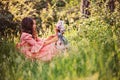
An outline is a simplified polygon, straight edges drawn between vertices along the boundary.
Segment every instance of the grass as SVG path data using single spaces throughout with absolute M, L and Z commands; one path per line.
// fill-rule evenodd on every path
M 7 42 L 7 41 L 0 43 L 0 80 L 116 80 L 120 79 L 119 75 L 120 73 L 118 69 L 120 67 L 117 62 L 119 61 L 118 56 L 119 56 L 119 52 L 117 47 L 116 40 L 113 36 L 115 36 L 112 30 L 112 28 L 109 28 L 109 25 L 102 23 L 98 21 L 84 21 L 86 22 L 79 25 L 77 30 L 72 28 L 69 29 L 65 34 L 68 40 L 70 45 L 68 51 L 67 51 L 56 56 L 52 61 L 47 63 L 42 61 L 38 60 L 33 61 L 25 58 L 24 55 L 23 55 L 16 50 L 15 46 L 16 42 Z M 71 24 L 70 27 L 71 27 L 75 24 Z M 76 23 L 80 23 L 82 22 L 78 22 Z

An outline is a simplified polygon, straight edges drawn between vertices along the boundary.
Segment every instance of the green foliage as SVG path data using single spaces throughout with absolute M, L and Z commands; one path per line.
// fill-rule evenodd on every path
M 14 37 L 18 36 L 19 28 L 21 19 L 25 17 L 30 15 L 31 12 L 32 14 L 34 10 L 33 9 L 33 3 L 28 3 L 24 1 L 26 0 L 19 0 L 21 1 L 17 0 L 8 1 L 6 0 L 2 0 L 4 1 L 0 1 L 1 5 L 2 4 L 0 8 L 0 13 L 1 17 L 0 15 L 0 20 L 2 20 L 0 23 L 0 35 L 2 39 L 3 40 L 7 38 L 9 40 L 14 40 Z
M 66 3 L 65 2 L 65 1 L 60 0 L 62 1 L 58 0 L 56 3 L 56 6 L 59 7 L 64 7 Z
M 19 53 L 15 50 L 15 46 L 14 42 L 5 42 L 1 44 L 0 49 L 0 63 L 1 71 L 0 78 L 3 80 L 7 79 L 12 80 L 40 80 L 38 79 L 43 80 L 72 80 L 77 79 L 82 80 L 86 79 L 99 80 L 97 79 L 104 80 L 118 80 L 119 78 L 118 74 L 120 65 L 116 65 L 120 62 L 116 63 L 116 59 L 120 59 L 115 57 L 116 54 L 119 55 L 118 50 L 117 48 L 116 50 L 117 43 L 116 45 L 116 40 L 113 36 L 112 28 L 109 28 L 109 25 L 105 23 L 100 24 L 102 23 L 99 21 L 94 20 L 96 19 L 90 18 L 88 19 L 83 19 L 79 21 L 75 22 L 80 25 L 78 25 L 78 30 L 76 30 L 72 28 L 68 31 L 65 34 L 65 35 L 68 39 L 70 43 L 70 50 L 66 52 L 62 53 L 58 55 L 50 62 L 46 63 L 47 62 L 42 62 L 38 60 L 32 60 L 34 61 L 25 58 L 25 57 L 23 54 Z M 70 27 L 72 26 L 74 25 L 70 25 Z
M 78 2 L 74 3 L 77 5 L 74 5 L 70 4 L 75 0 L 66 0 L 66 6 L 64 7 L 56 7 L 55 5 L 57 0 L 52 0 L 52 5 L 50 4 L 48 5 L 46 10 L 45 8 L 40 11 L 40 14 L 35 14 L 38 19 L 37 20 L 42 23 L 43 30 L 47 28 L 43 25 L 49 24 L 50 27 L 46 29 L 44 34 L 38 33 L 43 37 L 44 37 L 48 36 L 53 33 L 53 29 L 55 25 L 55 24 L 59 19 L 63 19 L 65 21 L 65 25 L 66 29 L 65 36 L 68 40 L 70 45 L 68 50 L 62 53 L 57 55 L 52 61 L 48 62 L 43 62 L 39 60 L 32 60 L 25 58 L 25 56 L 17 51 L 15 45 L 18 40 L 12 42 L 8 41 L 0 42 L 0 80 L 119 80 L 120 78 L 120 68 L 119 70 L 120 64 L 120 34 L 119 36 L 120 30 L 120 20 L 119 11 L 120 7 L 119 2 L 116 2 L 116 8 L 114 12 L 110 13 L 107 9 L 105 4 L 103 2 L 101 6 L 98 5 L 99 2 L 91 0 L 91 4 L 90 8 L 91 14 L 89 18 L 87 18 L 81 17 L 81 13 L 79 11 L 79 7 Z M 27 7 L 26 2 L 25 2 L 21 0 L 17 2 L 17 3 L 16 7 L 15 5 L 10 7 L 11 13 L 15 16 L 13 20 L 21 20 L 23 17 L 28 16 L 34 6 L 29 2 Z M 20 9 L 21 8 L 17 7 L 21 5 L 23 5 L 22 9 L 23 13 L 18 14 Z M 14 1 L 18 0 L 13 0 L 9 5 L 13 5 Z M 27 8 L 31 7 L 30 9 Z M 36 4 L 35 1 L 34 4 Z

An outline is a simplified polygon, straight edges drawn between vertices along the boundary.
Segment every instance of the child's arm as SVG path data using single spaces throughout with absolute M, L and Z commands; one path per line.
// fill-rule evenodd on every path
M 54 34 L 50 36 L 45 40 L 48 40 L 53 39 L 57 34 L 58 36 L 58 29 L 56 27 L 54 31 L 55 31 L 55 34 Z
M 44 46 L 57 41 L 58 40 L 58 36 L 55 36 L 49 40 L 47 40 L 45 41 L 43 46 Z

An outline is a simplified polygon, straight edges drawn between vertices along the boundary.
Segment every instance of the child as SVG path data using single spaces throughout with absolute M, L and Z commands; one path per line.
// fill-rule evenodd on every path
M 59 38 L 56 44 L 58 45 L 56 45 L 57 49 L 62 50 L 66 49 L 68 45 L 68 41 L 67 40 L 63 35 L 65 31 L 64 25 L 64 21 L 61 20 L 57 22 L 59 23 L 56 24 L 56 27 L 58 31 L 57 34 L 58 32 L 58 38 Z
M 30 58 L 34 59 L 33 58 L 42 60 L 43 61 L 50 61 L 57 53 L 57 49 L 55 45 L 56 41 L 58 41 L 57 31 L 59 30 L 56 30 L 56 34 L 55 34 L 51 36 L 46 39 L 39 38 L 37 35 L 36 28 L 36 21 L 34 19 L 27 17 L 26 17 L 22 20 L 21 27 L 22 25 L 21 29 L 22 33 L 21 31 L 20 43 L 17 44 L 17 46 L 23 54 L 25 54 L 26 57 Z

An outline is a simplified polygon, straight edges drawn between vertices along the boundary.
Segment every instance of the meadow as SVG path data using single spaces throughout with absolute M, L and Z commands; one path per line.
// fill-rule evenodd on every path
M 43 62 L 39 60 L 35 60 L 33 61 L 29 59 L 26 59 L 25 56 L 17 51 L 15 46 L 15 42 L 7 42 L 1 43 L 0 48 L 0 66 L 1 72 L 0 77 L 1 75 L 1 80 L 118 80 L 119 78 L 118 74 L 120 74 L 119 69 L 119 60 L 117 60 L 119 55 L 116 41 L 116 37 L 114 33 L 113 32 L 112 28 L 104 22 L 101 24 L 102 23 L 98 21 L 91 19 L 83 19 L 81 22 L 79 20 L 76 24 L 81 23 L 82 24 L 76 25 L 80 27 L 76 30 L 69 26 L 69 30 L 66 31 L 65 35 L 69 42 L 69 47 L 67 51 L 63 52 L 55 57 L 52 61 L 48 62 Z
M 81 17 L 77 20 L 76 21 L 72 21 L 71 19 L 72 15 L 74 17 L 82 15 L 80 14 L 72 13 L 66 14 L 68 9 L 69 6 L 65 8 L 58 12 L 57 11 L 59 17 L 62 17 L 63 20 L 67 17 L 70 22 L 69 25 L 66 22 L 65 25 L 66 31 L 64 35 L 68 40 L 69 44 L 69 48 L 65 51 L 64 51 L 59 54 L 49 62 L 45 62 L 38 60 L 34 60 L 28 59 L 16 49 L 16 43 L 19 42 L 19 37 L 15 37 L 15 39 L 11 41 L 10 39 L 10 41 L 7 39 L 0 42 L 0 80 L 119 80 L 120 78 L 120 49 L 119 45 L 120 39 L 119 32 L 120 34 L 120 26 L 119 28 L 120 22 L 119 23 L 120 18 L 119 14 L 116 10 L 114 13 L 110 14 L 106 14 L 102 9 L 98 9 L 96 13 L 94 7 L 92 7 L 91 16 L 88 18 Z M 48 29 L 48 31 L 43 34 L 39 33 L 39 37 L 46 37 L 52 34 L 54 30 Z M 44 19 L 45 14 L 46 15 L 43 10 L 43 13 L 41 13 L 42 18 Z M 52 26 L 56 23 L 55 22 L 51 20 Z M 48 9 L 51 11 L 52 7 Z M 113 20 L 113 22 L 110 21 Z

